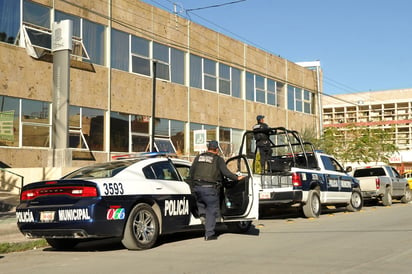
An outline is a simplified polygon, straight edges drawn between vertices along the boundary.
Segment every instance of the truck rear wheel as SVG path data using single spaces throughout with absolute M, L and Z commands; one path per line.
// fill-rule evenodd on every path
M 359 211 L 362 209 L 363 205 L 363 199 L 360 191 L 358 190 L 353 190 L 349 204 L 347 206 L 347 210 L 351 212 L 354 212 Z
M 315 190 L 310 190 L 308 195 L 308 199 L 306 203 L 302 206 L 304 216 L 308 218 L 318 218 L 320 214 L 321 210 L 321 206 L 320 199 L 319 191 Z
M 401 198 L 401 202 L 404 203 L 409 203 L 412 199 L 412 193 L 410 188 L 409 187 L 408 185 L 406 189 L 405 188 L 405 193 L 403 197 Z
M 382 202 L 384 206 L 391 206 L 392 204 L 392 195 L 389 187 L 388 186 L 385 190 L 384 196 L 382 198 Z

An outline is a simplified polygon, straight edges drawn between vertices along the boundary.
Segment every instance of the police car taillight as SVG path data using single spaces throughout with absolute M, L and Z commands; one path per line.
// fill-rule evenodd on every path
M 376 189 L 378 189 L 379 191 L 380 187 L 380 179 L 378 178 L 375 179 L 376 185 Z
M 297 173 L 292 173 L 292 185 L 296 187 L 298 186 L 302 186 L 302 183 L 300 175 Z
M 31 200 L 43 196 L 66 195 L 74 197 L 97 197 L 97 191 L 96 187 L 88 186 L 70 186 L 66 187 L 50 187 L 42 188 L 27 190 L 23 191 L 20 197 L 22 201 L 27 200 Z

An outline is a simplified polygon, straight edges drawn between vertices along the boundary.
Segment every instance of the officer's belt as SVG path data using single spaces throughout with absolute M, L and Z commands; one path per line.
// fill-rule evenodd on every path
M 195 181 L 195 185 L 197 186 L 213 188 L 217 188 L 218 187 L 218 183 L 214 182 L 210 182 L 202 180 L 193 180 Z

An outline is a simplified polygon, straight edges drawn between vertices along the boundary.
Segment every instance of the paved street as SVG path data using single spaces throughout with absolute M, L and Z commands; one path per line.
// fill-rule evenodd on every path
M 330 210 L 318 219 L 305 219 L 292 214 L 288 216 L 264 218 L 254 223 L 254 227 L 248 235 L 223 233 L 217 241 L 205 242 L 200 233 L 180 234 L 162 238 L 160 245 L 150 250 L 142 251 L 128 251 L 116 242 L 108 241 L 82 245 L 78 250 L 69 252 L 57 252 L 50 248 L 7 254 L 0 256 L 0 273 L 74 273 L 80 271 L 84 273 L 410 273 L 412 268 L 412 204 L 402 204 L 396 203 L 391 207 L 366 207 L 361 212 L 349 213 Z

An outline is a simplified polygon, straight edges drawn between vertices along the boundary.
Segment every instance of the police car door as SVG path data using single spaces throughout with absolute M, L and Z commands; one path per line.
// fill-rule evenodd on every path
M 227 168 L 234 173 L 240 174 L 247 177 L 237 182 L 225 182 L 222 191 L 223 193 L 221 201 L 221 212 L 224 219 L 258 219 L 258 215 L 259 195 L 257 182 L 254 182 L 250 167 L 245 156 L 240 155 L 226 160 Z

